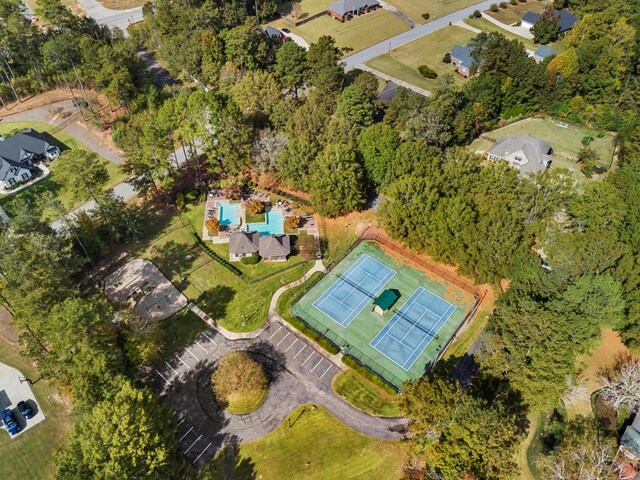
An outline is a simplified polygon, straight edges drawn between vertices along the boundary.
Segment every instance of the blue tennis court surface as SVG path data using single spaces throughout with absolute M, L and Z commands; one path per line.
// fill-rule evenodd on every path
M 457 307 L 422 287 L 419 287 L 402 307 L 372 341 L 370 345 L 405 370 L 409 370 L 430 342 L 436 337 L 439 330 L 446 322 L 456 309 Z
M 363 254 L 350 268 L 331 285 L 313 305 L 317 309 L 345 328 L 362 310 L 371 299 L 386 285 L 396 272 L 368 255 Z

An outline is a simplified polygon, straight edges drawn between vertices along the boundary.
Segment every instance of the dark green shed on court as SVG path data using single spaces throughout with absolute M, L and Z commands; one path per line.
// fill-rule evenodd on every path
M 398 292 L 390 289 L 387 289 L 380 294 L 373 302 L 375 312 L 384 315 L 393 306 L 400 296 Z

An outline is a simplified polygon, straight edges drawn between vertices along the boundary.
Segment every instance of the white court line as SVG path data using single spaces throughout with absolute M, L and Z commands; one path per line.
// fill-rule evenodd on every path
M 178 427 L 187 419 L 183 419 L 175 426 Z
M 190 370 L 191 368 L 188 364 L 181 359 L 177 354 L 176 357 L 177 359 L 178 357 L 178 360 L 182 363 Z
M 285 353 L 289 351 L 289 349 L 290 349 L 297 343 L 298 339 L 296 338 L 292 344 L 285 350 Z
M 192 431 L 194 427 L 193 426 L 178 440 L 181 441 Z
M 275 346 L 278 347 L 284 340 L 290 336 L 290 332 L 287 332 L 287 335 L 280 340 Z
M 200 359 L 187 348 L 186 347 L 186 351 L 190 354 L 198 361 L 200 361 Z
M 195 343 L 204 351 L 206 352 L 204 353 L 208 353 L 208 352 L 196 339 Z
M 212 343 L 217 346 L 218 344 L 205 333 L 203 332 L 202 334 Z
M 278 330 L 271 335 L 268 339 L 268 341 L 270 341 L 272 337 L 276 335 L 283 327 L 284 326 L 280 325 Z
M 166 365 L 178 376 L 179 376 L 179 374 L 169 363 L 165 361 Z
M 322 357 L 317 364 L 313 367 L 310 373 L 312 373 L 318 366 L 321 363 L 323 359 Z
M 168 384 L 170 385 L 172 383 L 168 380 L 156 369 L 156 371 L 161 378 Z
M 305 346 L 304 344 L 302 348 L 293 358 L 294 361 L 296 357 L 302 353 L 302 352 L 306 347 L 306 343 Z
M 306 362 L 303 362 L 302 366 L 304 366 L 307 362 L 313 355 L 316 352 L 312 351 L 308 358 L 304 361 Z
M 202 433 L 192 444 L 184 453 L 186 455 L 191 448 L 199 441 L 202 436 Z
M 210 442 L 207 446 L 194 461 L 193 463 L 195 466 L 195 464 L 200 458 L 209 448 L 212 444 L 212 442 Z
M 328 368 L 325 371 L 319 378 L 321 380 L 331 368 L 332 366 L 332 364 L 330 364 Z

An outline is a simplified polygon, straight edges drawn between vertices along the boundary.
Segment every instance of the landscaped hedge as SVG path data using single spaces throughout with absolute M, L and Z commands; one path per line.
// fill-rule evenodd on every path
M 310 328 L 305 325 L 299 318 L 294 316 L 291 316 L 286 319 L 291 325 L 307 337 L 311 339 L 325 350 L 331 354 L 335 354 L 339 353 L 339 349 L 325 338 Z
M 253 255 L 241 258 L 241 263 L 244 265 L 255 265 L 260 262 L 260 257 L 257 255 Z
M 393 395 L 397 394 L 396 390 L 386 383 L 380 377 L 364 367 L 359 363 L 352 357 L 348 355 L 344 355 L 342 359 L 343 363 L 347 366 L 351 368 L 367 379 L 373 383 L 378 387 L 387 393 Z

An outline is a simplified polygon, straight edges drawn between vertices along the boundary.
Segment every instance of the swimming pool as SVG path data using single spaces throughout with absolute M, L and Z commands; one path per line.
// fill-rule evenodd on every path
M 219 218 L 220 224 L 224 226 L 235 225 L 240 225 L 240 218 L 237 212 L 237 210 L 241 203 L 231 203 L 228 201 L 222 201 L 217 203 L 219 210 Z
M 258 231 L 261 235 L 272 234 L 284 234 L 284 217 L 281 210 L 271 210 L 266 212 L 266 223 L 255 223 L 247 224 L 246 231 Z

